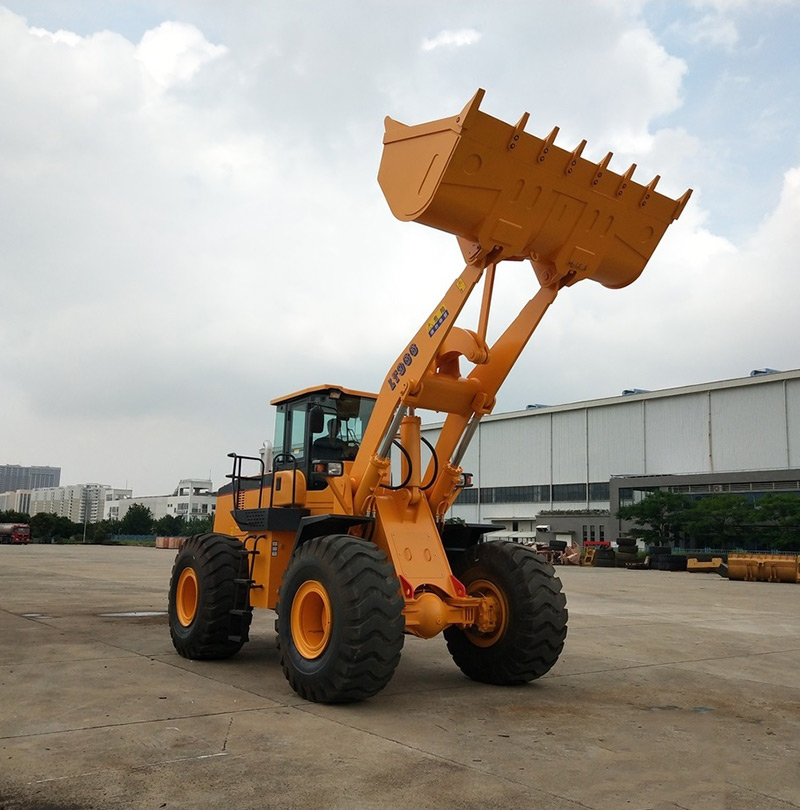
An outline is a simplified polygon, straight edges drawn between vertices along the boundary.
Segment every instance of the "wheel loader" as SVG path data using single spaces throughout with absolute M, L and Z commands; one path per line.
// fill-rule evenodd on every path
M 471 679 L 497 685 L 523 684 L 546 674 L 558 660 L 567 634 L 566 599 L 553 567 L 529 548 L 484 537 L 496 526 L 448 522 L 448 511 L 471 478 L 460 465 L 481 419 L 493 410 L 497 393 L 548 308 L 562 290 L 589 278 L 611 289 L 625 287 L 639 276 L 669 224 L 680 215 L 692 191 L 675 200 L 656 192 L 657 177 L 645 187 L 631 179 L 635 165 L 621 175 L 609 169 L 611 154 L 596 163 L 582 157 L 585 141 L 570 151 L 555 145 L 558 127 L 542 138 L 526 133 L 527 112 L 512 126 L 479 110 L 485 92 L 480 89 L 457 116 L 409 126 L 387 118 L 378 181 L 393 215 L 456 235 L 465 265 L 400 352 L 374 394 L 328 383 L 277 398 L 273 452 L 256 456 L 232 455 L 230 481 L 219 492 L 213 532 L 189 538 L 176 556 L 169 589 L 169 626 L 176 652 L 189 659 L 222 659 L 236 654 L 247 640 L 254 607 L 275 610 L 280 664 L 293 690 L 309 701 L 340 703 L 369 699 L 388 684 L 398 664 L 406 633 L 427 639 L 442 633 L 455 664 Z M 531 263 L 531 288 L 517 315 L 491 345 L 486 342 L 494 281 L 506 261 Z M 482 296 L 476 325 L 455 325 L 468 299 L 482 282 Z M 435 444 L 421 436 L 422 412 L 444 414 Z

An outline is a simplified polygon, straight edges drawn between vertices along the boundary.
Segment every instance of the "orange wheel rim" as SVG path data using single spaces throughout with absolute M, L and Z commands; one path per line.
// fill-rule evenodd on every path
M 476 625 L 466 628 L 465 633 L 473 644 L 479 647 L 489 647 L 496 643 L 504 634 L 508 624 L 509 613 L 508 604 L 504 593 L 498 586 L 487 580 L 476 580 L 468 585 L 467 589 L 470 595 L 484 599 L 483 612 L 490 617 L 489 624 L 491 629 L 484 631 L 479 630 Z
M 310 580 L 303 583 L 295 594 L 291 609 L 291 634 L 296 648 L 302 657 L 309 659 L 318 658 L 326 649 L 331 637 L 331 609 L 330 600 L 326 590 L 320 582 Z
M 176 609 L 178 619 L 181 625 L 188 627 L 194 620 L 196 616 L 198 607 L 199 586 L 196 572 L 191 568 L 185 568 L 181 573 L 178 582 L 176 592 Z

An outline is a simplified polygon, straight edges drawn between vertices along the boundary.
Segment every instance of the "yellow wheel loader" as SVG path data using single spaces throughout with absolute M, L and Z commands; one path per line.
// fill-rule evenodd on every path
M 356 701 L 375 695 L 392 679 L 406 633 L 429 639 L 442 632 L 455 663 L 471 679 L 501 685 L 526 683 L 547 673 L 558 660 L 567 632 L 566 600 L 553 568 L 527 547 L 483 538 L 494 526 L 447 523 L 446 514 L 470 479 L 460 465 L 481 418 L 491 412 L 499 389 L 549 306 L 562 289 L 591 278 L 612 289 L 627 286 L 639 276 L 669 224 L 679 216 L 691 192 L 676 201 L 655 191 L 658 176 L 647 187 L 632 180 L 634 165 L 622 176 L 608 169 L 611 153 L 596 164 L 581 156 L 586 141 L 570 152 L 555 145 L 558 128 L 542 139 L 525 132 L 527 113 L 513 126 L 481 112 L 481 89 L 458 115 L 410 127 L 387 118 L 378 181 L 394 215 L 456 235 L 466 264 L 397 357 L 375 394 L 327 384 L 276 399 L 274 452 L 258 456 L 232 455 L 230 482 L 220 490 L 213 533 L 190 537 L 176 557 L 169 590 L 169 623 L 175 650 L 189 659 L 227 658 L 247 641 L 253 608 L 274 609 L 281 666 L 292 688 L 306 700 L 331 703 Z M 533 292 L 491 347 L 486 339 L 494 279 L 505 261 L 530 261 Z M 482 301 L 474 328 L 455 325 L 466 301 L 482 280 Z M 446 414 L 437 441 L 431 445 L 421 434 L 421 411 Z

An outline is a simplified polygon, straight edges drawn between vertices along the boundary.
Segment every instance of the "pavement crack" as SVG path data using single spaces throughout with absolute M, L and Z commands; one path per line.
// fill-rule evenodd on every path
M 800 810 L 800 806 L 788 800 L 779 798 L 779 797 L 756 790 L 752 788 L 740 785 L 731 781 L 727 781 L 727 784 L 744 792 L 753 793 L 777 804 L 773 805 L 777 810 L 781 807 L 789 808 L 793 808 Z
M 204 712 L 174 715 L 167 717 L 162 717 L 102 724 L 56 729 L 25 734 L 15 734 L 0 736 L 0 741 L 47 737 L 62 734 L 68 734 L 107 729 L 142 726 L 157 723 L 171 722 L 201 718 L 218 717 L 231 715 L 231 709 L 217 712 Z M 273 711 L 277 708 L 285 708 L 287 707 L 261 706 L 235 710 L 234 714 L 248 713 L 266 711 Z M 224 742 L 227 743 L 227 734 Z
M 226 753 L 228 741 L 234 717 L 232 714 L 226 732 L 221 751 Z

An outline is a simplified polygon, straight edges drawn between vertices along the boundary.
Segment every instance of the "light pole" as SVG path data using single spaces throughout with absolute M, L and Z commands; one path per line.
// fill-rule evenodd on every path
M 89 489 L 88 485 L 84 485 L 84 493 L 83 504 L 84 508 L 83 525 L 83 544 L 86 544 L 87 526 L 88 519 L 89 497 Z

